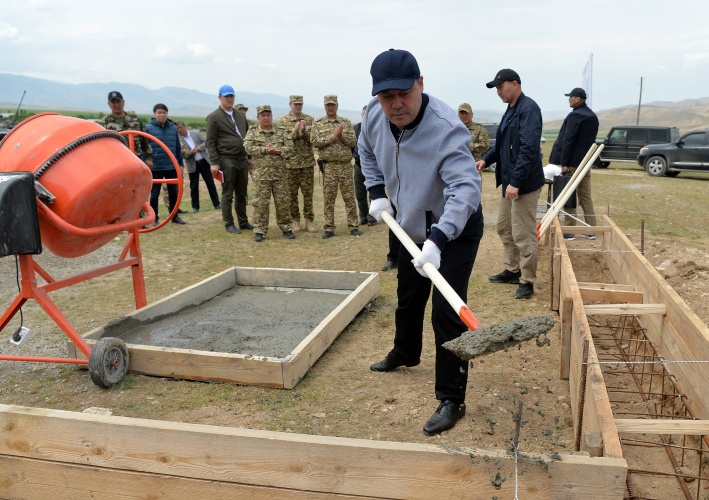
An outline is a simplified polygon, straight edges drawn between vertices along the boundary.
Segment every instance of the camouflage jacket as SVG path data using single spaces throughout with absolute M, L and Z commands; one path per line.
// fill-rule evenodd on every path
M 472 122 L 470 126 L 467 127 L 471 135 L 471 140 L 469 145 L 469 149 L 476 161 L 480 160 L 485 153 L 489 150 L 490 146 L 488 133 L 482 125 L 478 123 Z
M 286 174 L 285 167 L 287 159 L 293 150 L 293 143 L 289 135 L 285 129 L 274 124 L 270 130 L 264 130 L 259 126 L 254 128 L 250 128 L 244 140 L 244 146 L 253 161 L 253 165 L 252 176 L 254 181 L 263 180 L 276 180 L 284 178 Z M 269 144 L 275 146 L 282 154 L 272 154 L 268 153 L 267 148 Z
M 320 158 L 328 162 L 341 163 L 350 163 L 352 159 L 352 149 L 355 145 L 357 141 L 355 133 L 350 120 L 337 116 L 334 120 L 330 120 L 325 116 L 314 122 L 310 135 L 310 140 L 313 146 L 318 149 L 318 153 Z M 339 124 L 344 124 L 344 128 L 339 138 L 334 138 L 334 130 Z
M 304 168 L 314 165 L 314 155 L 312 145 L 310 139 L 310 134 L 314 120 L 311 116 L 305 114 L 301 114 L 300 118 L 296 118 L 291 111 L 279 120 L 278 125 L 288 131 L 293 142 L 294 147 L 286 166 L 289 168 Z M 306 121 L 306 127 L 302 130 L 298 132 L 294 132 L 295 124 L 300 120 Z
M 106 129 L 118 132 L 129 130 L 133 130 L 144 131 L 143 125 L 140 119 L 134 111 L 127 111 L 124 117 L 118 118 L 111 114 L 103 118 L 103 125 Z M 143 160 L 152 160 L 152 150 L 147 139 L 142 137 L 134 136 L 134 151 L 137 156 L 142 157 L 145 152 Z

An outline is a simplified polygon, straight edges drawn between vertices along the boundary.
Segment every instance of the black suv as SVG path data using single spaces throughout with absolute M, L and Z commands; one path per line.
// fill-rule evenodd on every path
M 636 162 L 638 153 L 643 146 L 651 144 L 665 144 L 677 141 L 679 137 L 679 130 L 675 127 L 653 126 L 616 126 L 611 129 L 605 139 L 596 143 L 605 145 L 600 157 L 596 162 L 595 167 L 606 168 L 612 162 Z
M 482 125 L 488 133 L 489 139 L 489 143 L 490 149 L 494 148 L 496 141 L 496 135 L 498 128 L 498 124 L 490 123 L 484 123 L 480 125 Z M 495 172 L 496 166 L 495 162 L 487 167 L 490 172 Z
M 643 167 L 650 176 L 665 176 L 676 177 L 681 171 L 692 172 L 700 172 L 709 173 L 709 129 L 686 133 L 675 142 L 664 144 L 649 145 L 642 148 L 637 157 L 637 163 Z

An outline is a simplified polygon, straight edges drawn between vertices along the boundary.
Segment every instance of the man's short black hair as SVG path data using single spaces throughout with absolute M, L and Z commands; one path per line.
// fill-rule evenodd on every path
M 161 103 L 157 103 L 153 108 L 153 112 L 155 113 L 158 109 L 161 109 L 167 112 L 168 112 L 168 109 L 166 105 Z

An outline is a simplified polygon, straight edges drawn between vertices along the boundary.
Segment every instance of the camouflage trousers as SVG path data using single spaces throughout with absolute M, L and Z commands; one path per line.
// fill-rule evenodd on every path
M 293 221 L 300 221 L 299 200 L 298 194 L 300 189 L 303 195 L 303 215 L 306 220 L 314 221 L 313 199 L 314 181 L 314 163 L 305 168 L 301 168 L 287 169 L 288 180 L 287 178 L 290 200 L 290 215 Z
M 349 230 L 359 227 L 357 212 L 357 207 L 355 199 L 353 176 L 353 170 L 350 162 L 344 163 L 332 163 L 328 162 L 324 166 L 323 178 L 324 210 L 325 223 L 324 228 L 327 231 L 333 231 L 336 227 L 334 223 L 334 210 L 338 189 L 340 190 L 345 206 Z
M 277 223 L 282 232 L 291 231 L 291 218 L 289 208 L 289 195 L 286 177 L 276 180 L 254 180 L 254 187 L 253 211 L 254 223 L 254 233 L 260 233 L 265 236 L 268 232 L 270 213 L 270 205 L 271 195 L 273 195 Z

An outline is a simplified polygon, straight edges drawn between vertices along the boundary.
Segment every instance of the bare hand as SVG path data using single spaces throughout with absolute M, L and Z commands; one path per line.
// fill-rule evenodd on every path
M 509 200 L 515 200 L 519 198 L 519 188 L 517 188 L 511 185 L 508 185 L 505 192 L 505 198 Z
M 476 168 L 479 173 L 483 173 L 482 172 L 486 166 L 486 165 L 485 161 L 481 160 L 478 160 L 476 163 Z
M 210 168 L 211 172 L 215 173 L 219 172 L 220 168 L 219 165 L 211 165 Z
M 335 128 L 334 132 L 334 136 L 336 139 L 339 138 L 342 134 L 344 128 L 344 124 L 340 124 Z

